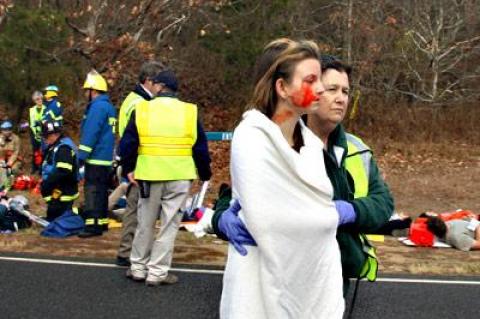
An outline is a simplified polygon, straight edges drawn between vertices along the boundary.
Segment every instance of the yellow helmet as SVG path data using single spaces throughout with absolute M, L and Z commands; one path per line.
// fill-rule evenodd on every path
M 57 86 L 55 85 L 50 85 L 44 88 L 44 97 L 46 98 L 50 98 L 58 96 L 58 92 L 59 90 Z
M 85 89 L 94 89 L 94 90 L 106 92 L 108 90 L 107 87 L 107 82 L 97 71 L 93 70 L 88 73 L 85 81 L 83 87 Z

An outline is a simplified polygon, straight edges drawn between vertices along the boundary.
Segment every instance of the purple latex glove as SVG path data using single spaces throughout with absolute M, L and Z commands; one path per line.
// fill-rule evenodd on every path
M 256 242 L 248 231 L 245 225 L 242 220 L 238 217 L 238 213 L 241 208 L 239 201 L 235 200 L 228 209 L 223 212 L 220 217 L 218 223 L 218 228 L 220 232 L 224 235 L 239 253 L 243 256 L 247 255 L 247 249 L 242 245 L 247 245 L 256 246 Z
M 344 224 L 351 223 L 355 222 L 356 218 L 356 213 L 352 204 L 346 201 L 340 200 L 336 200 L 334 201 L 338 216 L 339 214 L 338 226 L 340 226 Z

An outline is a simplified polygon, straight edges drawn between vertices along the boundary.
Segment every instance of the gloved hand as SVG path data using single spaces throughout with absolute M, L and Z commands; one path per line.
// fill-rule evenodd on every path
M 219 219 L 218 224 L 218 228 L 221 233 L 225 236 L 234 247 L 240 255 L 244 256 L 247 255 L 247 249 L 242 245 L 249 245 L 256 246 L 256 242 L 248 231 L 245 225 L 242 220 L 238 217 L 238 213 L 241 208 L 239 201 L 235 200 L 228 209 L 223 212 Z
M 334 201 L 338 216 L 339 214 L 338 226 L 340 226 L 344 224 L 351 223 L 355 222 L 356 218 L 356 213 L 352 204 L 346 201 L 340 200 L 336 200 Z

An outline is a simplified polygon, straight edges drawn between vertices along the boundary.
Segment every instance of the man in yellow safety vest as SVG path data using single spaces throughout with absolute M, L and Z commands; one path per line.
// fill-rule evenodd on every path
M 176 76 L 171 70 L 165 69 L 156 76 L 153 81 L 162 85 L 157 97 L 150 101 L 143 101 L 137 104 L 120 142 L 119 153 L 124 172 L 132 183 L 139 185 L 140 197 L 138 204 L 138 225 L 133 241 L 130 258 L 131 264 L 126 276 L 136 281 L 145 281 L 147 285 L 152 286 L 163 284 L 172 284 L 178 281 L 177 277 L 169 272 L 175 239 L 182 217 L 179 210 L 186 200 L 192 180 L 197 178 L 197 172 L 202 182 L 211 178 L 210 159 L 205 133 L 198 120 L 197 105 L 180 101 L 176 96 L 178 86 Z M 155 224 L 159 214 L 161 223 L 160 229 L 154 239 Z

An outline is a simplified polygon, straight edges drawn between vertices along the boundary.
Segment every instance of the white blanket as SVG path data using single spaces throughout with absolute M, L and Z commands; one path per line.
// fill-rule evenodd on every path
M 342 278 L 339 248 L 335 238 L 338 218 L 332 199 L 333 190 L 325 170 L 321 140 L 302 124 L 302 133 L 305 145 L 298 153 L 291 148 L 277 126 L 258 111 L 248 111 L 234 133 L 231 154 L 231 166 L 233 197 L 239 199 L 242 207 L 240 215 L 257 243 L 257 247 L 248 246 L 248 256 L 240 256 L 230 244 L 224 278 L 220 313 L 221 319 L 301 319 L 342 318 L 344 303 L 342 295 Z

